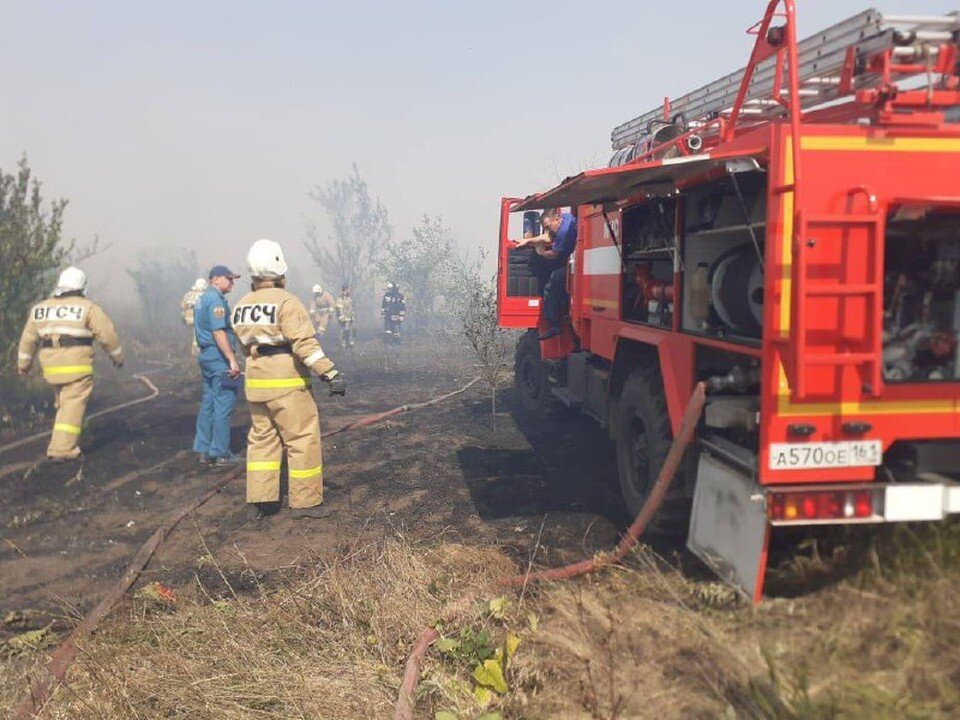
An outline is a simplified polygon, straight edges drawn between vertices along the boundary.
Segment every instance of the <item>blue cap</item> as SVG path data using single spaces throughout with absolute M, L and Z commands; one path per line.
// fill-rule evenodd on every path
M 212 280 L 215 277 L 225 277 L 233 279 L 240 278 L 239 274 L 234 273 L 224 265 L 215 265 L 210 270 L 208 278 Z

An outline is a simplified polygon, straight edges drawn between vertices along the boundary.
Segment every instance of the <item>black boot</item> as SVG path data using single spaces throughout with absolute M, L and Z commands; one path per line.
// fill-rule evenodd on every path
M 247 503 L 246 510 L 249 519 L 251 520 L 258 521 L 276 512 L 275 505 L 274 503 L 267 503 Z

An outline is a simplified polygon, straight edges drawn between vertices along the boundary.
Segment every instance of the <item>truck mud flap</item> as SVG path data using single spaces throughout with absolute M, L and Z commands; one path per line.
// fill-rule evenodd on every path
M 759 487 L 747 472 L 706 452 L 702 452 L 699 460 L 691 521 L 687 544 L 689 549 L 716 573 L 723 580 L 755 602 L 761 599 L 765 571 L 769 526 Z

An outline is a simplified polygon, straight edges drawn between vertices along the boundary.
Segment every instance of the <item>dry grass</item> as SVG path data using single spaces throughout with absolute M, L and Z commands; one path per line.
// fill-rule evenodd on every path
M 796 599 L 770 599 L 755 610 L 715 583 L 690 580 L 641 547 L 626 568 L 615 568 L 593 577 L 511 593 L 504 604 L 490 607 L 492 579 L 517 570 L 498 549 L 445 544 L 413 548 L 400 537 L 344 553 L 338 562 L 294 570 L 278 584 L 224 599 L 182 589 L 177 608 L 169 610 L 134 599 L 89 644 L 71 675 L 70 689 L 59 691 L 44 718 L 390 718 L 407 652 L 423 627 L 435 624 L 448 602 L 471 592 L 481 599 L 465 606 L 440 627 L 445 638 L 457 641 L 457 648 L 429 653 L 419 688 L 418 711 L 423 718 L 446 717 L 474 720 L 480 717 L 617 719 L 634 718 L 945 718 L 960 715 L 960 524 L 935 527 L 900 528 L 875 538 L 867 548 L 868 564 L 852 577 Z M 509 691 L 483 707 L 475 700 L 473 672 L 479 658 L 503 651 L 510 635 L 521 642 L 510 663 L 503 661 Z M 36 669 L 39 654 L 0 663 L 0 716 Z M 801 574 L 811 571 L 800 561 L 792 571 Z
M 440 609 L 453 594 L 479 585 L 512 568 L 499 551 L 452 545 L 414 551 L 398 539 L 351 552 L 337 563 L 303 570 L 279 588 L 261 588 L 255 594 L 222 600 L 199 593 L 195 599 L 182 599 L 173 611 L 136 599 L 89 643 L 70 676 L 70 688 L 60 690 L 43 718 L 345 718 L 386 717 L 391 713 L 410 640 L 439 616 Z M 0 716 L 9 708 L 28 677 L 36 672 L 36 659 L 20 658 L 3 664 Z

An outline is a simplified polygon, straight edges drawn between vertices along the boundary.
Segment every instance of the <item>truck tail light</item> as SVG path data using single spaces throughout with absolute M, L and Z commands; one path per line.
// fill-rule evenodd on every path
M 775 522 L 800 522 L 842 520 L 860 520 L 872 518 L 877 514 L 874 501 L 875 493 L 871 490 L 844 491 L 839 489 L 829 491 L 803 491 L 771 492 L 767 497 L 768 518 Z

